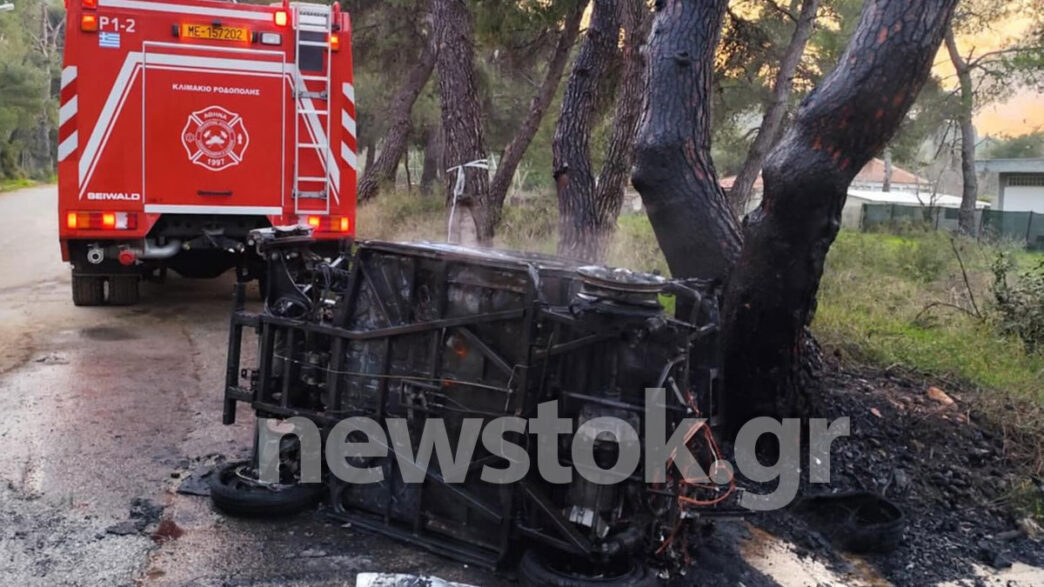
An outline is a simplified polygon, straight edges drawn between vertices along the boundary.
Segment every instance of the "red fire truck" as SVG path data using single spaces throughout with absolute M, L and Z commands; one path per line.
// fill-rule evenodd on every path
M 67 0 L 68 22 L 62 75 L 58 157 L 60 241 L 63 259 L 72 265 L 72 298 L 76 305 L 136 304 L 139 280 L 164 277 L 167 267 L 188 278 L 214 277 L 236 267 L 242 278 L 258 277 L 261 264 L 247 236 L 252 229 L 289 224 L 308 224 L 319 242 L 333 244 L 354 236 L 357 168 L 355 113 L 349 17 L 335 5 L 288 2 L 267 6 L 200 0 Z

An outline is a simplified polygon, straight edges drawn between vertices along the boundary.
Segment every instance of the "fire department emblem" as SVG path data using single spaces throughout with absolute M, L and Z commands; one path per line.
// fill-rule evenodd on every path
M 182 134 L 182 142 L 188 154 L 190 161 L 214 171 L 220 171 L 239 164 L 242 160 L 249 141 L 249 136 L 240 116 L 219 106 L 211 106 L 205 109 L 193 112 L 189 117 Z

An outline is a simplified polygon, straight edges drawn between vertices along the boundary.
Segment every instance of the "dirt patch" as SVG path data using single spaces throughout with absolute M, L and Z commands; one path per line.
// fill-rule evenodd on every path
M 895 584 L 925 584 L 977 577 L 983 567 L 1003 570 L 1017 562 L 1044 569 L 1044 546 L 1026 532 L 1026 511 L 1014 498 L 1018 490 L 1036 492 L 1037 503 L 1044 503 L 1044 483 L 1033 475 L 1032 463 L 1006 443 L 1002 423 L 990 419 L 975 408 L 976 392 L 963 391 L 903 374 L 870 370 L 852 371 L 831 370 L 823 375 L 823 388 L 817 394 L 819 415 L 830 418 L 851 417 L 851 436 L 835 441 L 831 453 L 832 478 L 830 484 L 807 486 L 805 495 L 853 491 L 866 491 L 885 496 L 901 507 L 906 515 L 906 527 L 894 552 L 864 556 L 864 560 Z M 808 553 L 832 562 L 838 569 L 849 566 L 828 539 L 790 510 L 750 518 L 754 523 L 793 542 Z

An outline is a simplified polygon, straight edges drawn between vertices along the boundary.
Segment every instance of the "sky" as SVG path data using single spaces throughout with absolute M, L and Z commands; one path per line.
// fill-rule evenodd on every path
M 986 107 L 975 116 L 975 125 L 980 136 L 994 136 L 1003 135 L 1016 136 L 1044 129 L 1044 95 L 1031 91 L 1023 90 L 1005 102 Z
M 977 111 L 974 121 L 979 136 L 996 136 L 1001 135 L 1016 136 L 1044 129 L 1044 95 L 1032 89 L 1019 89 L 1006 100 L 985 106 Z M 959 35 L 956 40 L 962 56 L 979 55 L 985 52 L 1009 46 L 1032 26 L 1032 19 L 1028 16 L 1015 16 L 995 25 L 992 30 L 986 30 L 973 34 Z M 955 88 L 957 83 L 947 50 L 942 46 L 935 62 L 935 73 L 944 80 L 944 85 L 951 85 Z

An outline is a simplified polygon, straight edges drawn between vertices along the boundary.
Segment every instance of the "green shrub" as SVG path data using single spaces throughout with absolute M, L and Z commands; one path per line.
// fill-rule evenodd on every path
M 1038 261 L 1034 267 L 1020 273 L 1013 274 L 1017 269 L 1017 263 L 1010 253 L 1000 253 L 992 266 L 994 278 L 991 288 L 998 326 L 1002 333 L 1014 335 L 1021 339 L 1031 351 L 1040 348 L 1044 348 L 1044 259 Z

